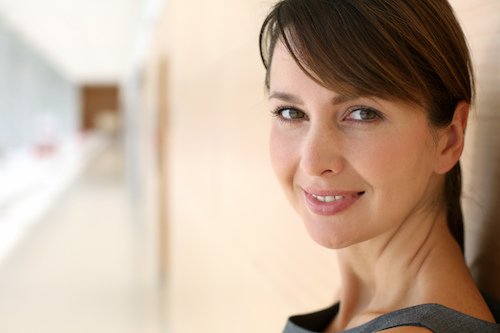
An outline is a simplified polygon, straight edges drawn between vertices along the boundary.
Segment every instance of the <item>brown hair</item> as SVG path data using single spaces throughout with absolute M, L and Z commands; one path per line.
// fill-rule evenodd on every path
M 303 71 L 322 86 L 347 96 L 377 96 L 383 98 L 394 98 L 415 103 L 424 107 L 427 111 L 429 123 L 436 128 L 443 128 L 451 123 L 458 101 L 472 103 L 474 92 L 473 72 L 466 40 L 452 9 L 447 0 L 282 0 L 276 4 L 264 22 L 260 33 L 260 49 L 263 62 L 267 70 L 265 86 L 269 89 L 269 71 L 274 49 L 278 40 L 282 41 Z M 460 201 L 461 191 L 461 174 L 459 162 L 446 174 L 444 193 L 447 209 L 447 221 L 451 232 L 463 250 L 463 218 Z

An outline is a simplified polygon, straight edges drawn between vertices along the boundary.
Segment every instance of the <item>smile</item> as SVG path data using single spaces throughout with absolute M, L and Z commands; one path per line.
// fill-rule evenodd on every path
M 348 197 L 349 196 L 320 196 L 312 194 L 313 197 L 322 202 L 329 203 L 338 200 Z
M 330 216 L 338 214 L 348 209 L 360 199 L 366 192 L 359 192 L 329 193 L 319 193 L 313 190 L 310 192 L 304 191 L 305 195 L 305 200 L 308 207 L 311 212 L 318 215 L 326 216 Z M 314 191 L 319 194 L 310 193 Z

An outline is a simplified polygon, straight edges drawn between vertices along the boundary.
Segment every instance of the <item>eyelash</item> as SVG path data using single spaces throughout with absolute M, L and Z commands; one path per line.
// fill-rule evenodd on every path
M 293 107 L 285 106 L 284 107 L 280 107 L 274 110 L 271 110 L 271 114 L 275 117 L 277 117 L 279 121 L 286 123 L 291 123 L 299 121 L 307 120 L 309 119 L 306 113 Z M 367 125 L 370 123 L 375 122 L 379 120 L 383 120 L 384 118 L 383 114 L 377 110 L 373 108 L 364 106 L 353 106 L 347 110 L 347 115 L 344 119 L 349 117 L 352 114 L 357 111 L 366 111 L 375 113 L 376 117 L 371 120 L 363 120 L 351 119 L 351 121 L 358 123 L 362 125 Z M 304 114 L 305 118 L 291 119 L 285 118 L 281 116 L 283 111 L 290 110 L 300 112 Z

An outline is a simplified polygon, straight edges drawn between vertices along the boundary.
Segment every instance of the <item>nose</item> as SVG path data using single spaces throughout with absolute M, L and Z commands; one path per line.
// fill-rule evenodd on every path
M 303 142 L 302 150 L 302 154 L 300 162 L 300 166 L 308 175 L 315 176 L 337 175 L 344 169 L 345 161 L 342 152 L 342 138 L 338 135 L 334 129 L 311 129 Z

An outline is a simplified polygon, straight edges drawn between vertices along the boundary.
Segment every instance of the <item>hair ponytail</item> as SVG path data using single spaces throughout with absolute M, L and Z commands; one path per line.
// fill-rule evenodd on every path
M 450 231 L 464 253 L 464 228 L 463 215 L 461 207 L 461 193 L 462 187 L 460 162 L 459 162 L 445 175 L 445 196 L 447 208 L 447 221 Z

